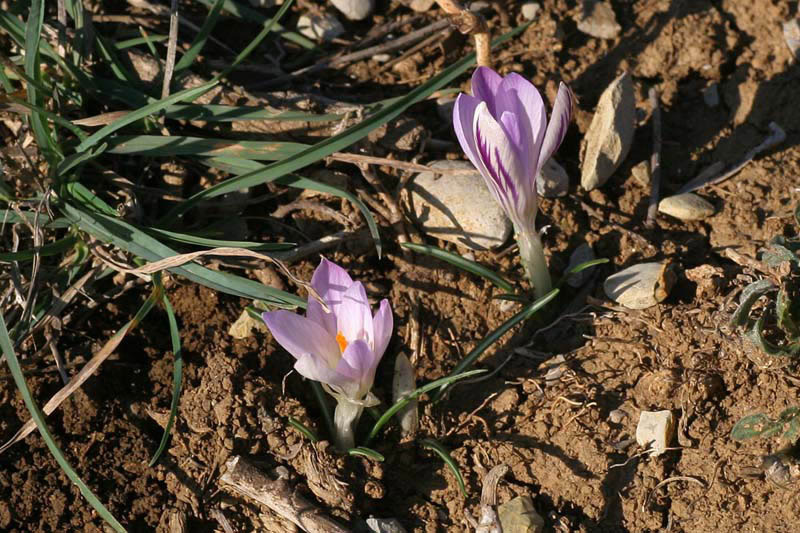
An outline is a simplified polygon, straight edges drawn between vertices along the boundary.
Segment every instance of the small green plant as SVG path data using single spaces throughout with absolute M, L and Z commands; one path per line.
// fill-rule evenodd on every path
M 786 409 L 779 414 L 778 418 L 774 420 L 762 413 L 755 414 L 744 417 L 736 424 L 731 432 L 731 438 L 736 441 L 743 441 L 752 439 L 758 437 L 771 437 L 779 434 L 785 441 L 794 442 L 800 433 L 800 407 L 792 407 Z
M 800 354 L 800 258 L 797 253 L 800 249 L 800 237 L 790 238 L 779 236 L 773 239 L 762 252 L 761 263 L 764 271 L 772 273 L 771 278 L 762 279 L 747 286 L 741 294 L 738 307 L 731 318 L 731 325 L 744 329 L 743 336 L 766 354 L 778 357 L 794 357 Z M 771 305 L 763 307 L 758 315 L 754 309 L 755 304 L 765 295 L 771 298 L 775 295 Z M 795 221 L 800 227 L 800 204 L 794 211 Z

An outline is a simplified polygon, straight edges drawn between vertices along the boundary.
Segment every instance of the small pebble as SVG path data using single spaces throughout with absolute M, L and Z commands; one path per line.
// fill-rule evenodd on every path
M 718 85 L 716 81 L 703 90 L 703 98 L 706 105 L 711 108 L 714 108 L 718 106 L 720 102 L 720 98 Z
M 607 278 L 603 286 L 605 294 L 611 299 L 629 309 L 643 309 L 656 305 L 667 297 L 676 280 L 676 276 L 667 263 L 652 262 L 633 265 Z
M 429 235 L 461 245 L 474 250 L 486 250 L 503 244 L 511 234 L 512 226 L 486 185 L 481 175 L 477 171 L 464 175 L 444 174 L 439 176 L 429 172 L 419 173 L 408 185 L 410 192 L 410 211 L 421 230 Z M 434 168 L 474 169 L 470 162 L 441 160 L 434 162 L 430 165 Z
M 329 42 L 344 33 L 344 28 L 340 21 L 332 14 L 328 13 L 318 14 L 310 13 L 306 13 L 300 16 L 297 26 L 298 32 L 310 39 L 326 42 Z
M 551 157 L 543 166 L 537 178 L 536 182 L 537 194 L 544 197 L 550 198 L 561 197 L 567 194 L 569 186 L 569 178 L 565 169 Z
M 648 411 L 641 411 L 639 420 L 636 431 L 636 443 L 647 449 L 652 449 L 650 456 L 655 457 L 664 453 L 669 445 L 674 431 L 674 418 L 670 410 L 666 410 L 652 412 Z
M 581 264 L 595 259 L 595 255 L 593 249 L 589 244 L 584 242 L 580 245 L 572 252 L 567 269 L 567 271 Z M 572 288 L 578 288 L 588 281 L 592 273 L 593 266 L 576 273 L 570 274 L 566 281 Z
M 250 4 L 254 7 L 267 8 L 275 7 L 277 5 L 282 5 L 284 0 L 250 0 Z
M 490 4 L 488 2 L 481 0 L 480 0 L 469 3 L 469 10 L 473 12 L 479 12 L 483 10 L 486 10 L 490 8 Z
M 420 12 L 426 12 L 431 9 L 433 5 L 435 0 L 412 0 L 409 6 L 413 11 Z
M 618 424 L 622 422 L 622 420 L 628 416 L 627 412 L 621 409 L 616 409 L 609 412 L 608 421 L 615 424 Z
M 350 20 L 358 21 L 367 18 L 372 12 L 374 8 L 374 0 L 330 0 L 335 7 Z
M 610 4 L 595 0 L 584 0 L 581 19 L 578 22 L 578 30 L 593 37 L 604 39 L 614 39 L 620 35 L 621 27 L 617 22 L 615 14 Z
M 690 192 L 664 198 L 659 202 L 658 211 L 684 221 L 689 221 L 700 220 L 713 215 L 715 210 L 713 205 L 696 194 Z
M 565 364 L 566 360 L 562 354 L 559 354 L 545 363 L 549 368 L 544 377 L 545 381 L 549 382 L 558 380 L 563 374 L 566 368 Z
M 521 7 L 521 11 L 522 15 L 525 20 L 531 20 L 535 19 L 541 7 L 537 2 L 525 2 Z
M 503 533 L 541 533 L 544 528 L 544 518 L 540 516 L 534 507 L 532 499 L 527 495 L 521 495 L 501 505 L 497 509 L 497 513 Z
M 635 129 L 635 97 L 631 75 L 626 71 L 611 83 L 601 96 L 591 123 L 585 137 L 585 148 L 582 166 L 581 185 L 587 190 L 591 190 L 604 184 L 616 170 L 628 154 L 632 143 Z
M 406 533 L 406 531 L 397 519 L 393 518 L 386 519 L 370 518 L 366 520 L 366 522 L 370 532 L 375 533 Z
M 380 63 L 384 63 L 390 60 L 392 55 L 384 53 L 380 53 L 382 54 L 376 54 L 372 56 L 373 60 Z
M 632 175 L 637 182 L 644 187 L 650 187 L 650 178 L 649 161 L 645 160 L 638 163 L 632 167 L 631 171 Z
M 619 451 L 623 451 L 626 449 L 635 442 L 635 439 L 629 438 L 631 439 L 624 439 L 616 443 L 612 444 L 613 448 Z
M 783 35 L 786 43 L 792 53 L 796 59 L 800 60 L 800 17 L 792 20 L 788 21 L 783 24 Z

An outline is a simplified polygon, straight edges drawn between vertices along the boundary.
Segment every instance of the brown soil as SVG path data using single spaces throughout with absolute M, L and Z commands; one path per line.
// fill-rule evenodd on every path
M 753 275 L 720 255 L 724 246 L 752 256 L 771 237 L 795 232 L 792 215 L 800 172 L 800 106 L 796 105 L 800 73 L 781 37 L 780 22 L 798 15 L 786 0 L 757 0 L 614 2 L 623 33 L 616 41 L 600 41 L 577 32 L 578 1 L 545 0 L 534 25 L 494 56 L 500 72 L 521 71 L 552 98 L 557 80 L 566 79 L 579 99 L 579 111 L 558 158 L 573 177 L 579 175 L 579 145 L 602 89 L 625 68 L 633 73 L 642 117 L 631 154 L 606 187 L 588 194 L 574 185 L 567 198 L 543 202 L 541 224 L 553 224 L 546 239 L 553 271 L 562 272 L 572 249 L 584 239 L 612 261 L 595 275 L 591 295 L 603 299 L 601 279 L 618 269 L 646 259 L 670 259 L 681 274 L 668 300 L 644 311 L 613 311 L 576 304 L 575 313 L 532 338 L 497 375 L 476 384 L 454 388 L 448 400 L 433 406 L 422 399 L 420 437 L 436 438 L 451 451 L 465 478 L 469 498 L 462 498 L 455 478 L 437 456 L 390 428 L 374 444 L 386 462 L 336 454 L 325 441 L 314 445 L 286 422 L 290 415 L 325 436 L 319 409 L 307 384 L 291 369 L 293 360 L 262 331 L 245 340 L 233 340 L 226 331 L 247 303 L 174 278 L 167 289 L 178 316 L 185 358 L 184 389 L 169 448 L 155 468 L 146 467 L 163 431 L 155 421 L 170 408 L 173 360 L 165 312 L 156 309 L 92 378 L 48 419 L 62 449 L 90 487 L 130 531 L 167 531 L 167 517 L 175 508 L 187 511 L 190 531 L 222 531 L 214 511 L 220 511 L 237 531 L 288 531 L 269 510 L 219 490 L 220 468 L 233 453 L 249 456 L 267 471 L 286 465 L 299 491 L 351 527 L 368 516 L 397 517 L 409 531 L 467 531 L 464 513 L 476 514 L 483 475 L 500 462 L 511 468 L 497 492 L 500 503 L 518 494 L 530 494 L 549 531 L 624 532 L 797 531 L 798 492 L 749 473 L 782 444 L 776 439 L 733 443 L 729 430 L 744 415 L 760 411 L 772 416 L 797 402 L 796 367 L 766 368 L 724 326 L 731 298 Z M 467 351 L 514 312 L 491 298 L 499 293 L 486 282 L 421 256 L 409 263 L 395 244 L 391 227 L 380 229 L 389 249 L 381 261 L 363 245 L 346 246 L 327 255 L 368 283 L 371 297 L 391 299 L 397 331 L 376 379 L 376 395 L 389 402 L 394 354 L 404 350 L 411 355 L 420 383 L 445 376 Z M 57 466 L 37 433 L 0 456 L 0 531 L 103 531 L 103 524 Z M 767 123 L 776 121 L 789 133 L 786 142 L 724 183 L 702 193 L 717 209 L 713 218 L 687 224 L 660 215 L 656 230 L 643 227 L 649 191 L 632 177 L 631 167 L 649 157 L 652 141 L 646 90 L 656 82 L 663 89 L 664 193 L 671 193 L 713 161 L 733 162 L 767 135 Z M 334 95 L 347 82 L 365 99 L 414 86 L 467 50 L 470 42 L 455 35 L 439 47 L 428 47 L 412 58 L 413 65 L 374 75 L 375 63 L 368 59 L 319 82 L 320 90 Z M 93 314 L 77 328 L 64 331 L 60 344 L 64 358 L 76 368 L 133 315 L 147 293 L 133 291 Z M 633 438 L 640 411 L 670 409 L 680 423 L 671 449 L 657 459 L 642 455 Z M 29 416 L 9 375 L 0 374 L 0 437 L 9 438 Z M 41 404 L 61 386 L 48 358 L 28 367 L 28 382 Z M 302 209 L 286 220 L 314 238 L 341 228 Z M 436 112 L 431 102 L 410 111 L 437 139 L 454 140 L 447 127 L 430 119 Z M 477 252 L 476 259 L 521 279 L 521 267 L 510 257 Z M 561 353 L 567 359 L 560 379 L 545 381 L 546 359 Z M 380 1 L 375 24 L 409 13 L 408 9 Z M 479 366 L 491 369 L 502 363 L 510 352 L 502 348 L 485 355 Z M 716 82 L 722 101 L 715 109 L 703 104 L 702 90 Z M 513 25 L 519 12 L 512 1 L 495 4 Z M 292 265 L 297 276 L 308 279 L 317 259 Z M 407 345 L 411 322 L 419 324 L 420 351 Z M 494 11 L 489 20 L 496 35 L 509 28 Z M 347 24 L 353 35 L 363 35 L 371 23 Z M 567 293 L 552 307 L 564 311 L 574 295 Z M 609 413 L 618 408 L 627 414 L 617 423 L 609 421 Z M 443 158 L 429 148 L 422 160 Z

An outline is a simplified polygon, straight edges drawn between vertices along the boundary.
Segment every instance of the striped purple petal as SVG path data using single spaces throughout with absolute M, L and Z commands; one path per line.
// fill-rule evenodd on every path
M 500 75 L 490 68 L 481 66 L 474 71 L 472 78 L 472 95 L 480 101 L 486 102 L 489 110 L 493 117 L 498 117 L 495 102 L 495 97 L 503 79 Z
M 453 113 L 453 122 L 456 135 L 463 150 L 475 167 L 480 170 L 482 166 L 479 158 L 474 136 L 473 127 L 477 107 L 480 102 L 477 98 L 467 94 L 461 93 L 456 100 Z
M 574 97 L 569 87 L 562 82 L 559 87 L 558 93 L 553 107 L 553 111 L 540 150 L 537 172 L 552 155 L 561 144 L 566 134 L 571 119 Z

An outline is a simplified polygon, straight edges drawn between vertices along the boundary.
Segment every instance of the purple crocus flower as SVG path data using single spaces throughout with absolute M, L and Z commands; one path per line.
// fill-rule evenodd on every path
M 488 187 L 513 223 L 520 245 L 522 258 L 537 293 L 549 291 L 550 285 L 540 241 L 535 229 L 538 201 L 535 182 L 543 166 L 562 142 L 570 122 L 573 103 L 572 93 L 564 83 L 560 85 L 549 125 L 546 119 L 546 109 L 539 91 L 528 81 L 516 73 L 512 73 L 503 78 L 489 67 L 477 67 L 472 78 L 472 95 L 460 94 L 455 103 L 453 119 L 456 134 L 462 148 L 470 160 L 486 181 Z M 534 263 L 544 263 L 544 274 L 534 272 L 542 267 Z M 526 254 L 526 247 L 531 248 L 530 254 Z
M 318 300 L 309 295 L 306 317 L 283 310 L 263 313 L 262 317 L 277 342 L 297 359 L 294 368 L 302 376 L 319 382 L 337 401 L 335 416 L 337 446 L 344 449 L 353 447 L 353 426 L 364 408 L 379 403 L 371 393 L 376 369 L 389 343 L 393 328 L 393 315 L 387 299 L 382 300 L 377 311 L 373 316 L 363 284 L 354 281 L 343 268 L 323 258 L 313 275 L 311 285 L 329 308 L 329 313 Z

